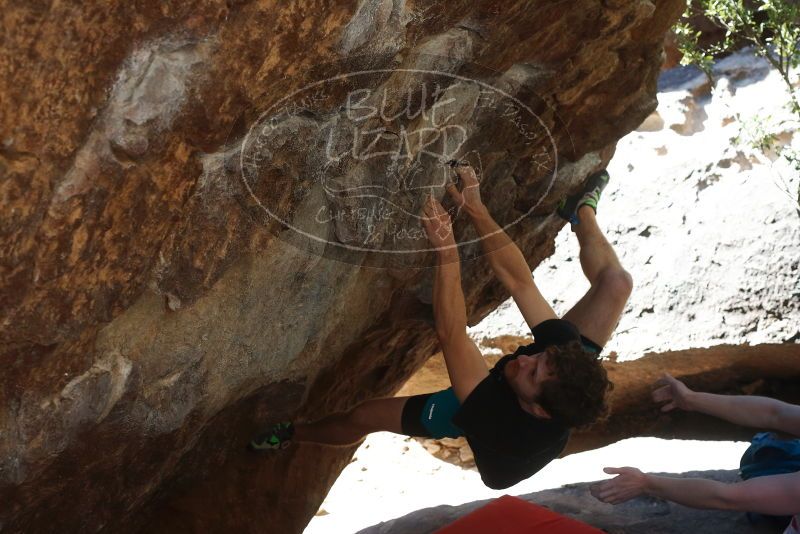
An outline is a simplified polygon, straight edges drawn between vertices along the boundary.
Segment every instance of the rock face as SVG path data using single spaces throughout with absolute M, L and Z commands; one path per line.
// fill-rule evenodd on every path
M 744 534 L 763 532 L 775 532 L 775 528 L 765 524 L 752 526 L 742 512 L 697 510 L 652 497 L 641 497 L 616 506 L 603 503 L 590 496 L 588 483 L 582 483 L 520 496 L 520 498 L 548 508 L 558 513 L 582 521 L 611 534 L 637 534 L 641 533 L 678 534 L 689 532 L 724 532 L 734 534 Z M 459 506 L 442 506 L 420 510 L 403 517 L 360 530 L 358 534 L 429 534 L 487 504 L 489 500 L 469 503 Z M 733 482 L 738 479 L 736 471 L 685 472 L 681 477 L 698 477 L 726 482 Z
M 373 0 L 329 3 L 197 0 L 178 4 L 106 2 L 95 5 L 16 3 L 3 9 L 5 36 L 0 53 L 0 186 L 4 218 L 0 230 L 0 367 L 0 529 L 9 532 L 78 531 L 261 531 L 300 532 L 352 451 L 303 446 L 278 457 L 252 458 L 242 447 L 264 420 L 318 417 L 368 398 L 392 393 L 435 349 L 430 303 L 430 255 L 415 217 L 424 192 L 442 193 L 446 158 L 466 158 L 480 168 L 485 200 L 535 266 L 550 253 L 561 222 L 551 214 L 557 200 L 610 158 L 615 142 L 653 111 L 664 34 L 683 8 L 678 0 L 622 2 L 412 2 Z M 473 323 L 499 303 L 502 295 L 455 205 L 457 235 L 464 258 L 465 294 Z

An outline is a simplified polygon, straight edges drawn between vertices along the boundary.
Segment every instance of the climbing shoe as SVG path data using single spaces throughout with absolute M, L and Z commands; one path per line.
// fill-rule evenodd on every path
M 559 216 L 573 224 L 578 224 L 577 210 L 584 205 L 589 205 L 596 213 L 601 194 L 604 189 L 610 180 L 610 176 L 605 169 L 604 169 L 588 177 L 584 189 L 561 201 L 558 207 L 557 212 Z
M 261 434 L 256 437 L 249 443 L 248 448 L 252 451 L 256 452 L 270 450 L 281 449 L 285 449 L 291 444 L 291 440 L 294 434 L 294 425 L 290 422 L 282 422 L 274 425 Z

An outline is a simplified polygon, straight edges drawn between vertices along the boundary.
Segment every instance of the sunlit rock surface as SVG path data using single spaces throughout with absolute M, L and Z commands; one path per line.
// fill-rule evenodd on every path
M 759 134 L 774 133 L 777 145 L 800 149 L 796 120 L 787 109 L 788 95 L 782 78 L 766 61 L 746 49 L 717 62 L 713 88 L 705 76 L 693 69 L 680 68 L 665 72 L 659 80 L 658 109 L 633 132 L 621 140 L 609 168 L 612 179 L 600 204 L 598 219 L 625 267 L 633 274 L 635 288 L 616 331 L 606 348 L 606 353 L 617 352 L 621 361 L 637 358 L 648 352 L 661 352 L 726 344 L 797 343 L 800 339 L 800 214 L 798 203 L 800 176 L 786 160 L 753 145 Z M 556 253 L 533 272 L 543 292 L 559 314 L 565 313 L 589 287 L 579 270 L 577 241 L 567 227 L 563 229 L 556 240 Z M 476 342 L 486 338 L 485 352 L 492 353 L 492 339 L 500 335 L 529 335 L 529 330 L 510 300 L 470 331 Z
M 653 112 L 664 34 L 684 6 L 677 0 L 622 2 L 410 2 L 370 0 L 332 3 L 197 1 L 193 2 L 14 3 L 3 8 L 4 39 L 0 51 L 0 187 L 3 211 L 0 272 L 0 524 L 3 532 L 61 532 L 301 531 L 352 451 L 302 447 L 278 457 L 254 458 L 243 451 L 249 436 L 267 420 L 317 417 L 370 397 L 392 393 L 436 349 L 430 318 L 430 262 L 415 214 L 425 192 L 440 194 L 448 156 L 471 158 L 481 171 L 487 204 L 536 266 L 550 253 L 562 222 L 551 214 L 558 199 L 607 161 L 617 140 Z M 469 313 L 475 322 L 503 299 L 483 259 L 464 263 Z M 368 70 L 374 73 L 349 85 L 338 78 L 322 92 L 301 93 L 326 77 Z M 402 148 L 363 154 L 365 136 Z M 407 101 L 439 83 L 421 102 L 426 114 L 408 111 Z M 382 108 L 383 115 L 352 115 L 354 90 L 361 110 Z M 463 244 L 474 238 L 458 216 L 455 231 Z M 352 194 L 357 188 L 383 186 L 381 196 Z M 451 122 L 436 122 L 432 110 L 439 102 Z M 480 88 L 507 96 L 486 101 Z M 461 248 L 467 258 L 478 254 L 474 243 Z M 399 187 L 384 187 L 390 169 Z M 461 137 L 443 136 L 452 126 Z

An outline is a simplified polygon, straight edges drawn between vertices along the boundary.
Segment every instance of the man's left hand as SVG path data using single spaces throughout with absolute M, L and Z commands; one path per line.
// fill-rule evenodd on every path
M 435 249 L 441 253 L 447 251 L 454 251 L 456 246 L 451 220 L 449 215 L 442 205 L 431 195 L 427 198 L 423 207 L 423 213 L 422 222 L 429 240 Z

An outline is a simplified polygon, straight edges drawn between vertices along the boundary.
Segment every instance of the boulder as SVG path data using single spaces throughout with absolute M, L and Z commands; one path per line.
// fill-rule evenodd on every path
M 609 160 L 617 139 L 634 129 L 653 111 L 664 36 L 684 6 L 677 0 L 534 2 L 455 1 L 419 5 L 398 0 L 322 3 L 196 0 L 180 3 L 111 1 L 93 4 L 16 2 L 4 8 L 6 34 L 0 48 L 0 132 L 0 186 L 4 218 L 0 231 L 0 367 L 0 527 L 5 532 L 92 532 L 259 531 L 301 532 L 353 450 L 303 446 L 277 456 L 255 457 L 244 452 L 247 441 L 266 421 L 317 418 L 372 397 L 392 394 L 436 349 L 430 301 L 432 259 L 418 222 L 419 203 L 429 190 L 441 197 L 449 157 L 469 160 L 480 170 L 485 201 L 534 266 L 550 254 L 562 221 L 552 215 L 556 202 Z M 488 314 L 504 297 L 456 205 L 454 210 L 471 324 Z
M 734 534 L 745 534 L 775 532 L 775 528 L 765 524 L 751 525 L 743 512 L 704 510 L 697 510 L 652 497 L 639 497 L 622 504 L 614 506 L 597 501 L 589 492 L 590 483 L 581 483 L 519 496 L 524 500 L 549 508 L 558 513 L 581 521 L 611 534 L 637 534 L 641 533 L 682 534 L 689 532 L 724 532 Z M 489 499 L 456 506 L 445 505 L 416 511 L 405 516 L 360 530 L 358 534 L 428 534 L 489 503 Z M 738 478 L 736 471 L 705 471 L 682 473 L 679 477 L 698 477 L 726 482 L 735 482 Z

